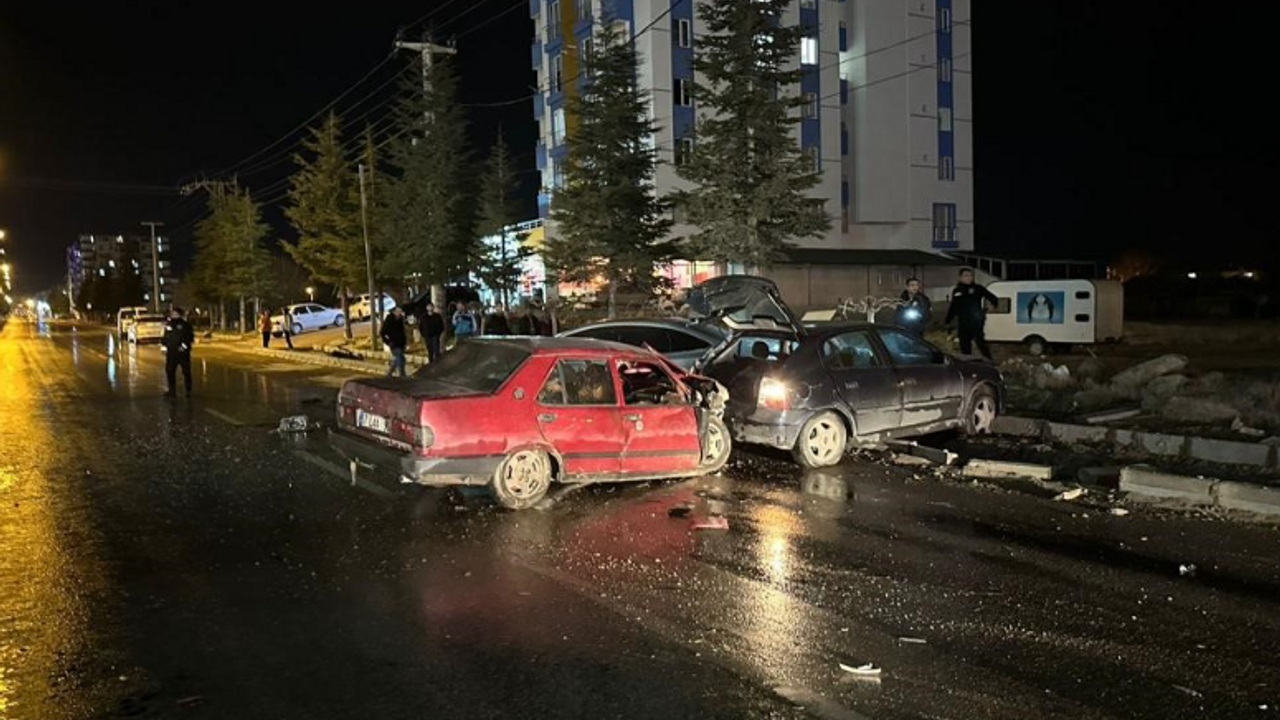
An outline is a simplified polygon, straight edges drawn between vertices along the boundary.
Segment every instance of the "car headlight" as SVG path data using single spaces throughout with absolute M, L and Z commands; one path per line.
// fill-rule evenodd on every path
M 785 410 L 789 408 L 789 399 L 790 391 L 788 385 L 784 382 L 775 378 L 765 377 L 761 381 L 758 392 L 758 406 L 774 410 Z

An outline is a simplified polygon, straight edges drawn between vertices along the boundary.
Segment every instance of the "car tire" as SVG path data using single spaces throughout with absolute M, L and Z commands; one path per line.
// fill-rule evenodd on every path
M 713 416 L 708 423 L 706 438 L 702 444 L 702 457 L 699 468 L 703 473 L 710 474 L 718 472 L 725 466 L 732 452 L 732 443 L 731 434 L 723 419 Z
M 792 453 L 795 460 L 806 468 L 820 468 L 836 465 L 843 459 L 848 442 L 848 431 L 843 419 L 835 412 L 827 411 L 815 415 L 803 424 Z
M 1033 336 L 1026 340 L 1027 349 L 1030 354 L 1035 357 L 1042 357 L 1048 352 L 1048 344 L 1043 337 Z
M 963 426 L 966 434 L 972 436 L 990 434 L 993 430 L 994 423 L 998 415 L 999 406 L 995 392 L 986 384 L 976 387 L 965 404 L 963 420 Z
M 292 335 L 299 335 L 303 333 L 304 327 L 299 323 L 295 323 L 292 327 Z
M 338 328 L 342 327 L 345 323 L 345 318 L 341 315 L 335 316 L 333 327 Z
M 499 505 L 510 510 L 523 510 L 534 506 L 544 498 L 549 490 L 553 477 L 550 457 L 543 450 L 527 449 L 514 452 L 506 456 L 495 472 L 491 485 L 492 492 Z

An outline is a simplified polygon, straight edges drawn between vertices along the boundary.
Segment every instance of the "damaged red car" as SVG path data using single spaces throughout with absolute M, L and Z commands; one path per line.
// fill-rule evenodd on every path
M 727 393 L 716 381 L 686 373 L 653 351 L 610 342 L 565 338 L 485 338 L 466 342 L 408 379 L 358 379 L 345 382 L 338 397 L 336 430 L 330 432 L 330 444 L 351 462 L 428 486 L 465 485 L 490 487 L 497 502 L 510 509 L 528 508 L 541 500 L 554 483 L 608 482 L 689 477 L 717 471 L 728 461 L 732 441 L 722 418 Z

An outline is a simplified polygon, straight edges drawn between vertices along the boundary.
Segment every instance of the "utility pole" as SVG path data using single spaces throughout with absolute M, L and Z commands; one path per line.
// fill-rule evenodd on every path
M 160 296 L 159 253 L 158 249 L 156 228 L 164 225 L 162 222 L 152 221 L 143 221 L 141 225 L 149 227 L 150 231 L 151 243 L 152 285 L 152 302 L 153 310 L 158 313 L 160 310 L 160 304 L 161 300 Z
M 430 93 L 431 85 L 431 72 L 436 54 L 450 56 L 457 54 L 457 49 L 451 46 L 433 43 L 429 32 L 425 34 L 423 42 L 406 42 L 398 40 L 393 44 L 396 49 L 420 53 L 421 59 L 421 71 L 424 95 Z M 431 285 L 431 301 L 439 309 L 445 308 L 446 294 L 443 284 L 435 283 Z M 426 114 L 426 118 L 430 122 L 431 114 L 429 109 Z
M 367 280 L 370 308 L 370 351 L 376 349 L 379 336 L 378 327 L 382 305 L 380 297 L 375 301 L 375 287 L 372 254 L 368 226 L 367 200 L 365 186 L 365 169 L 363 163 L 359 163 L 358 170 L 359 188 L 360 192 L 362 229 L 366 260 Z

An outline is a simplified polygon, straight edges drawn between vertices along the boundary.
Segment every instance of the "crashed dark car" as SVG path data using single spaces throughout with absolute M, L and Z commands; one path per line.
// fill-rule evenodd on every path
M 719 321 L 731 331 L 728 339 L 702 359 L 694 370 L 719 381 L 730 390 L 726 418 L 735 440 L 790 450 L 798 463 L 810 468 L 838 464 L 850 445 L 914 436 L 955 429 L 974 434 L 988 433 L 1003 407 L 1005 389 L 999 371 L 989 363 L 957 358 L 896 326 L 862 323 L 802 324 L 782 300 L 776 284 L 764 278 L 725 275 L 691 289 L 687 302 L 708 321 Z

